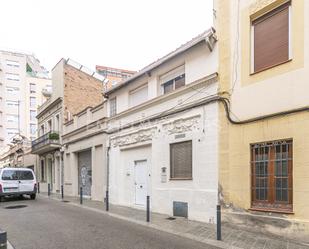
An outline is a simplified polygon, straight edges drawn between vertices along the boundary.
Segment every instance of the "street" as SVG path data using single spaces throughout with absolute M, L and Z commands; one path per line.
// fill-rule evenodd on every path
M 55 249 L 61 248 L 88 249 L 92 248 L 121 249 L 129 248 L 139 249 L 144 248 L 151 249 L 160 248 L 164 249 L 171 248 L 183 249 L 192 248 L 197 249 L 202 248 L 211 249 L 216 247 L 210 246 L 191 240 L 152 229 L 88 210 L 57 201 L 40 197 L 33 201 L 25 197 L 22 199 L 8 199 L 0 203 L 0 228 L 7 231 L 9 240 L 16 249 L 46 249 L 50 248 Z

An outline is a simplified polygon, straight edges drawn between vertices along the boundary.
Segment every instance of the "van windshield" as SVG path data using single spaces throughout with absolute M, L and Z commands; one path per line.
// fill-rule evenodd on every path
M 34 177 L 31 171 L 26 171 L 8 170 L 4 170 L 2 176 L 2 180 L 33 180 L 34 178 Z

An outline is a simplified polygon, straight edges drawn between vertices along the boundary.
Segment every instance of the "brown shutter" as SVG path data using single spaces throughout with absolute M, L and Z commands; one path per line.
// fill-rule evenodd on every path
M 289 7 L 290 3 L 287 3 L 259 18 L 252 23 L 254 27 L 254 73 L 270 67 L 277 65 L 286 61 L 289 59 Z
M 179 143 L 172 144 L 170 145 L 171 157 L 171 178 L 186 179 L 191 179 L 192 177 L 192 141 L 188 141 Z

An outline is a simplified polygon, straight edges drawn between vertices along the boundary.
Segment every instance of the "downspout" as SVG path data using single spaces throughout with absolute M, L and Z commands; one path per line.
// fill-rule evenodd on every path
M 110 157 L 110 140 L 109 140 L 107 149 L 106 160 L 107 161 L 106 166 L 106 200 L 105 198 L 106 204 L 106 211 L 109 211 L 109 173 Z

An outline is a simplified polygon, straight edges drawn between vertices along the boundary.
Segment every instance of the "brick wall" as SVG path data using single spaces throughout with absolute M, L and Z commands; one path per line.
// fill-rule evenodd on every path
M 71 66 L 66 64 L 64 67 L 64 122 L 71 120 L 72 116 L 89 106 L 93 107 L 101 103 L 103 100 L 102 92 L 103 88 L 103 83 L 87 74 Z

